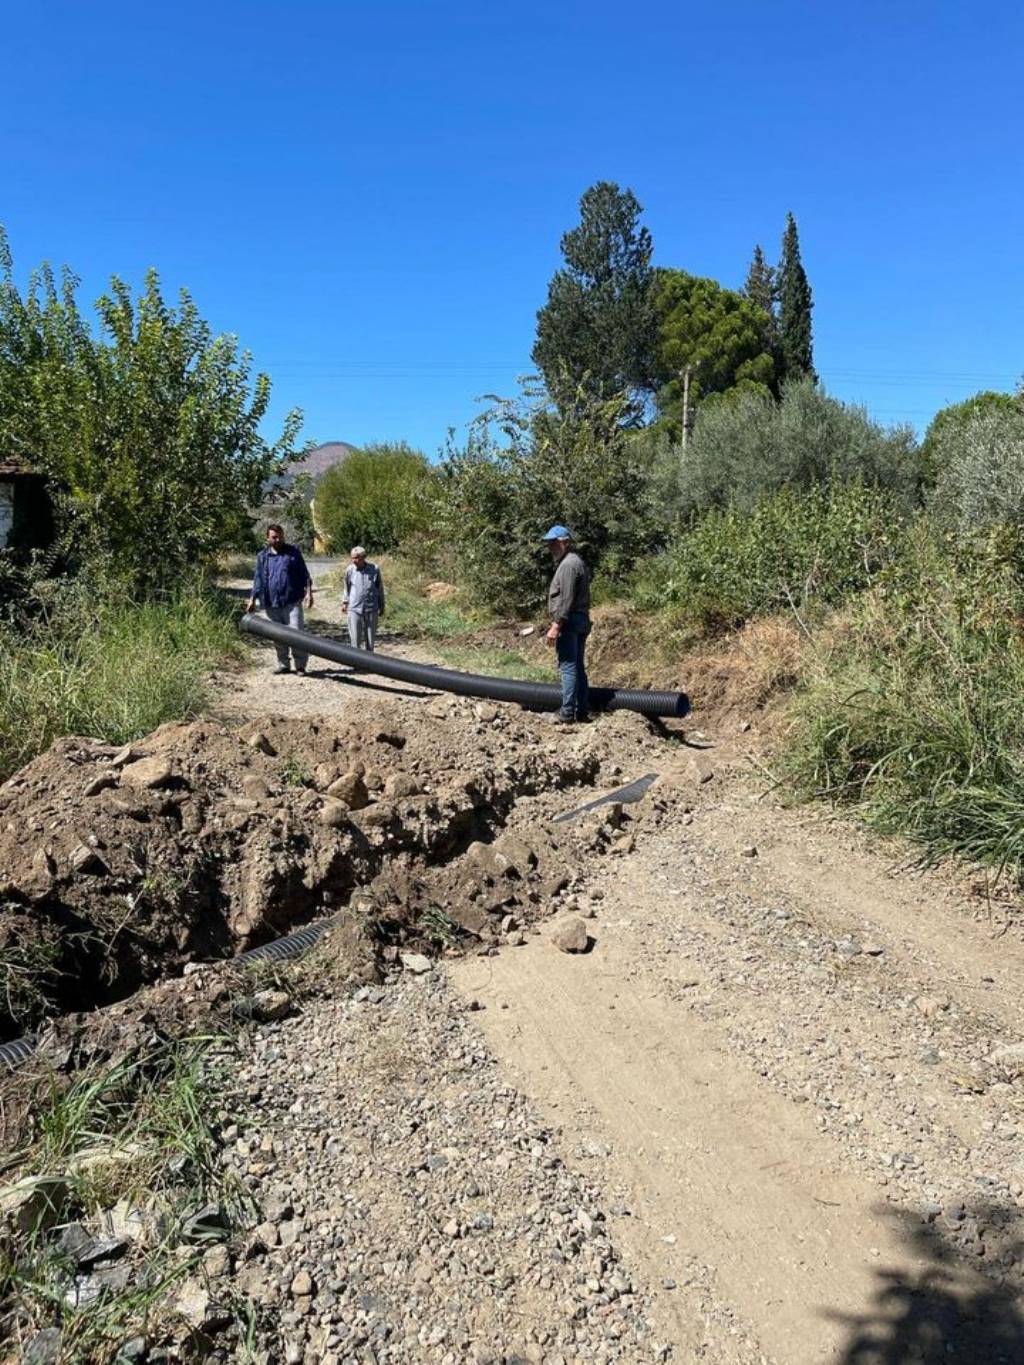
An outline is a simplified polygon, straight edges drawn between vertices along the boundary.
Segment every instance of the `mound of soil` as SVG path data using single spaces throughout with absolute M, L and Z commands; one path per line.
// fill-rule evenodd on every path
M 406 871 L 451 861 L 478 842 L 491 843 L 518 799 L 573 785 L 592 783 L 609 748 L 629 733 L 648 734 L 639 717 L 617 717 L 568 743 L 538 742 L 538 721 L 513 709 L 437 699 L 411 716 L 399 701 L 374 697 L 353 720 L 271 719 L 232 726 L 206 721 L 169 725 L 123 750 L 81 737 L 62 740 L 0 787 L 0 963 L 9 978 L 0 1007 L 0 1034 L 21 1034 L 47 1012 L 80 1009 L 122 998 L 137 986 L 192 960 L 230 956 L 341 904 L 384 872 L 401 886 L 379 887 L 383 901 L 416 900 Z M 470 862 L 482 869 L 480 895 L 490 914 L 509 902 L 507 882 L 543 879 L 535 858 L 514 872 L 476 852 Z M 481 931 L 467 910 L 465 932 Z

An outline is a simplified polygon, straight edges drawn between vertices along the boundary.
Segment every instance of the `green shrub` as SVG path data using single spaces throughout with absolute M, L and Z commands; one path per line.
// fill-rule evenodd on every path
M 558 409 L 528 393 L 522 401 L 500 402 L 473 424 L 465 448 L 451 450 L 440 466 L 433 517 L 435 553 L 443 571 L 468 590 L 475 605 L 505 613 L 536 607 L 543 599 L 552 563 L 541 536 L 557 521 L 570 527 L 589 563 L 607 579 L 625 579 L 637 557 L 664 537 L 663 519 L 651 496 L 649 446 L 635 440 L 623 424 L 631 408 L 625 396 L 603 401 L 588 398 L 581 388 L 574 402 Z
M 794 708 L 795 727 L 787 760 L 797 792 L 855 806 L 877 828 L 919 839 L 933 857 L 953 852 L 1021 876 L 1024 854 L 1024 648 L 1019 627 L 1024 611 L 1020 535 L 1001 533 L 975 544 L 935 539 L 922 522 L 908 539 L 908 552 L 857 605 L 829 645 L 819 648 L 811 675 Z
M 930 422 L 920 449 L 924 482 L 927 487 L 932 487 L 947 464 L 951 454 L 955 454 L 965 430 L 975 417 L 983 415 L 998 415 L 1012 410 L 1021 400 L 1008 393 L 992 391 L 982 391 L 965 400 L 941 409 Z
M 353 545 L 362 543 L 373 556 L 393 549 L 424 526 L 428 515 L 428 492 L 431 476 L 429 463 L 423 454 L 401 442 L 375 444 L 353 453 L 343 462 L 328 469 L 316 486 L 314 516 L 316 526 L 336 554 L 347 554 Z
M 1008 399 L 1007 404 L 979 406 L 961 420 L 947 422 L 932 438 L 930 449 L 938 475 L 929 505 L 938 521 L 965 534 L 984 532 L 1001 525 L 1024 526 L 1024 401 Z
M 889 495 L 858 482 L 798 491 L 787 489 L 761 498 L 748 512 L 735 506 L 711 510 L 687 530 L 678 534 L 662 554 L 644 563 L 634 583 L 635 602 L 643 610 L 669 610 L 674 618 L 705 634 L 732 628 L 753 616 L 791 609 L 803 612 L 811 602 L 834 605 L 871 584 L 878 572 L 900 552 L 903 534 L 897 508 Z
M 107 585 L 99 590 L 82 581 L 74 584 L 62 582 L 39 615 L 19 628 L 11 624 L 0 625 L 0 778 L 4 778 L 64 734 L 81 734 L 119 743 L 138 738 L 167 720 L 194 717 L 209 699 L 209 673 L 218 664 L 243 652 L 230 609 L 201 589 L 135 604 Z
M 706 401 L 699 409 L 693 439 L 684 455 L 677 445 L 662 454 L 659 471 L 662 491 L 668 510 L 682 516 L 730 505 L 747 512 L 763 497 L 787 487 L 804 490 L 818 483 L 861 481 L 887 490 L 909 509 L 919 501 L 920 463 L 914 435 L 909 428 L 885 429 L 869 419 L 865 410 L 831 398 L 809 380 L 788 385 L 778 403 L 767 393 L 742 391 Z

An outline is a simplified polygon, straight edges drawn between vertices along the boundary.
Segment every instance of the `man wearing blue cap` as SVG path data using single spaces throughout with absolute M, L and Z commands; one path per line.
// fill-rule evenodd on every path
M 563 525 L 553 525 L 542 539 L 549 544 L 556 567 L 548 592 L 548 610 L 552 623 L 546 636 L 547 642 L 555 647 L 562 687 L 562 705 L 556 721 L 567 724 L 589 720 L 589 692 L 584 660 L 586 638 L 591 631 L 589 571 L 574 547 L 571 531 Z

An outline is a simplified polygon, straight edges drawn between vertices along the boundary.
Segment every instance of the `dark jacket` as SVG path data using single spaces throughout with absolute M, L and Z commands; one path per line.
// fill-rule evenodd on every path
M 553 621 L 564 625 L 570 616 L 577 613 L 589 614 L 590 604 L 589 571 L 576 550 L 569 550 L 559 562 L 550 583 L 548 594 L 548 612 Z
M 257 556 L 252 591 L 252 595 L 263 608 L 292 606 L 300 602 L 311 583 L 311 578 L 299 548 L 284 542 L 275 555 L 271 553 L 269 546 L 262 549 Z

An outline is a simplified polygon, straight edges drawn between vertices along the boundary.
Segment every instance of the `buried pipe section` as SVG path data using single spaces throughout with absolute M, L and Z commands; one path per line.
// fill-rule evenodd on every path
M 515 703 L 534 710 L 555 711 L 562 705 L 560 686 L 484 676 L 422 664 L 369 652 L 304 631 L 277 624 L 249 613 L 242 617 L 240 626 L 243 631 L 349 667 L 358 672 L 375 674 L 396 680 L 461 695 Z M 591 705 L 596 710 L 631 710 L 647 716 L 678 718 L 686 716 L 690 710 L 689 698 L 682 692 L 608 688 L 592 686 L 589 693 Z

